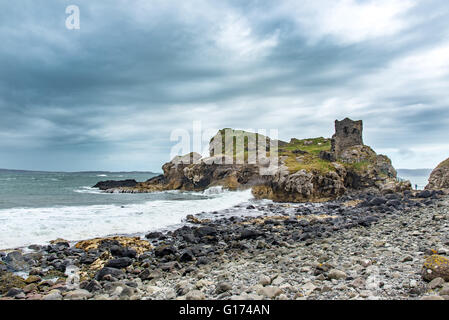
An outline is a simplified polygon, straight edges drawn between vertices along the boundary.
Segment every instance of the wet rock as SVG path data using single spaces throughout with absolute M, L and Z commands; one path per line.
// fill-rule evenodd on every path
M 112 181 L 114 180 L 101 181 L 97 183 L 97 184 L 92 187 L 96 188 L 100 188 L 99 189 L 104 191 L 105 190 L 118 188 L 125 187 L 134 187 L 137 185 L 137 181 L 132 179 L 126 179 L 128 180 Z
M 194 232 L 195 236 L 199 237 L 210 236 L 214 236 L 217 234 L 217 230 L 215 228 L 208 226 L 203 226 L 205 227 L 200 227 L 194 230 Z
M 129 248 L 123 248 L 125 247 L 115 245 L 110 248 L 111 255 L 115 257 L 119 257 L 132 258 L 132 259 L 136 258 L 137 254 L 136 250 Z
M 38 283 L 41 282 L 42 279 L 38 276 L 34 275 L 30 275 L 25 281 L 25 283 L 30 284 L 34 283 Z
M 180 257 L 180 261 L 182 262 L 186 262 L 191 261 L 194 259 L 193 251 L 191 250 L 187 250 L 183 251 Z
M 105 266 L 106 267 L 121 269 L 130 266 L 133 262 L 134 261 L 130 258 L 126 257 L 122 257 L 122 258 L 113 259 L 108 261 Z
M 2 272 L 4 273 L 0 273 L 0 294 L 4 294 L 8 292 L 11 288 L 19 288 L 19 289 L 23 288 L 26 284 L 23 278 L 12 273 L 6 272 Z
M 8 269 L 15 272 L 20 271 L 25 271 L 30 268 L 29 267 L 28 263 L 27 263 L 22 255 L 19 251 L 15 251 L 8 253 L 4 259 L 4 261 Z
M 239 238 L 240 240 L 247 239 L 255 239 L 261 235 L 260 233 L 254 230 L 248 229 L 244 229 L 240 234 Z
M 173 246 L 167 245 L 161 245 L 163 246 L 156 247 L 154 251 L 156 257 L 163 257 L 168 255 L 172 255 L 176 254 L 177 251 L 176 250 Z
M 162 237 L 163 235 L 163 233 L 161 232 L 151 232 L 145 235 L 147 236 L 144 236 L 148 239 L 158 239 Z
M 16 288 L 12 288 L 10 289 L 9 289 L 5 296 L 8 297 L 15 297 L 19 295 L 24 293 L 22 289 Z
M 90 292 L 94 292 L 98 291 L 102 289 L 102 287 L 100 283 L 94 279 L 88 283 L 84 289 Z
M 124 272 L 122 270 L 114 268 L 106 267 L 104 267 L 96 273 L 95 278 L 95 279 L 99 281 L 103 280 L 104 277 L 109 275 L 110 276 L 117 278 L 124 276 Z

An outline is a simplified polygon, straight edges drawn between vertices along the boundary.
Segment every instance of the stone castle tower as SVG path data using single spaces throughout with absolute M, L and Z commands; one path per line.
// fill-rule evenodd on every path
M 348 118 L 344 118 L 346 119 L 339 121 L 335 119 L 335 133 L 332 137 L 331 144 L 331 152 L 335 158 L 339 158 L 342 151 L 349 147 L 359 145 L 363 145 L 362 130 L 363 132 L 363 124 L 362 120 L 354 121 Z

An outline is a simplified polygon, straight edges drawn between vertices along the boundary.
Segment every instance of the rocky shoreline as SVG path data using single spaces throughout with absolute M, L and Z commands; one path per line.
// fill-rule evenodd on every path
M 449 299 L 449 197 L 442 192 L 427 190 L 419 192 L 408 191 L 383 195 L 373 192 L 346 195 L 336 200 L 322 203 L 275 203 L 259 201 L 232 208 L 226 211 L 186 217 L 189 223 L 181 228 L 165 233 L 154 232 L 138 237 L 116 237 L 81 241 L 73 245 L 59 238 L 48 246 L 31 246 L 26 250 L 0 252 L 0 299 L 67 300 L 91 299 L 95 300 L 210 299 L 404 299 Z M 249 218 L 239 215 L 242 211 L 254 212 Z

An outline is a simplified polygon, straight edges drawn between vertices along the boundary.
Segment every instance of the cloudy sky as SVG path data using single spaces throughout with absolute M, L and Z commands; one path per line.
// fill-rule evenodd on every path
M 168 160 L 175 141 L 169 141 L 174 129 L 192 130 L 192 121 L 200 121 L 203 129 L 230 127 L 245 129 L 278 129 L 280 139 L 332 136 L 334 120 L 347 117 L 364 120 L 364 141 L 378 152 L 388 154 L 396 168 L 431 168 L 449 156 L 449 4 L 446 0 L 287 0 L 219 1 L 119 0 L 111 1 L 69 0 L 0 0 L 0 168 L 55 170 L 160 170 L 161 165 Z M 80 30 L 66 29 L 66 8 L 76 4 L 80 10 Z

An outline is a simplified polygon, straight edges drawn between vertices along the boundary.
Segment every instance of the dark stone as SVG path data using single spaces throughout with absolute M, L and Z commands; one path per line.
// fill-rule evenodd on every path
M 97 258 L 96 256 L 85 253 L 82 257 L 81 255 L 80 262 L 82 264 L 92 264 Z
M 188 249 L 187 249 L 181 254 L 180 259 L 181 262 L 186 262 L 191 261 L 195 258 L 194 257 L 192 250 Z
M 23 290 L 16 288 L 11 288 L 11 290 L 10 288 L 6 294 L 6 297 L 14 297 L 24 292 L 23 291 Z
M 205 227 L 200 227 L 194 230 L 194 234 L 199 237 L 208 236 L 213 236 L 217 234 L 217 230 L 215 228 L 207 226 L 203 226 Z
M 8 269 L 15 272 L 20 271 L 26 271 L 29 267 L 29 266 L 22 255 L 19 251 L 13 251 L 9 253 L 8 253 L 4 259 L 4 261 Z
M 113 277 L 118 278 L 124 276 L 124 272 L 122 270 L 114 268 L 108 267 L 104 267 L 96 273 L 95 278 L 96 280 L 101 281 L 105 276 L 109 275 Z
M 239 239 L 254 239 L 261 235 L 259 232 L 252 230 L 248 229 L 244 229 L 240 234 Z
M 255 206 L 251 205 L 250 205 L 245 208 L 247 209 L 255 209 Z
M 164 271 L 171 271 L 175 269 L 181 269 L 182 267 L 179 263 L 175 261 L 171 261 L 171 262 L 164 263 L 160 265 L 161 270 Z
M 429 190 L 424 190 L 420 192 L 419 192 L 417 196 L 419 198 L 428 198 L 432 196 L 432 192 Z
M 196 237 L 195 237 L 193 233 L 187 233 L 182 235 L 184 241 L 191 243 L 196 243 L 198 242 Z
M 90 292 L 93 292 L 101 290 L 102 288 L 101 284 L 97 281 L 98 280 L 93 279 L 86 285 L 84 289 Z
M 137 251 L 131 248 L 125 248 L 121 246 L 112 246 L 110 249 L 111 254 L 115 257 L 122 257 L 135 258 L 137 255 Z
M 101 190 L 106 190 L 115 188 L 126 187 L 134 187 L 139 183 L 135 180 L 131 179 L 126 179 L 128 180 L 112 181 L 114 180 L 102 181 L 98 182 L 95 186 L 92 187 L 97 188 Z
M 197 264 L 197 266 L 201 265 L 205 265 L 209 263 L 209 259 L 205 257 L 199 257 L 197 260 L 196 266 Z
M 148 233 L 145 237 L 148 239 L 158 239 L 162 237 L 163 235 L 163 233 L 161 232 L 152 232 Z
M 133 260 L 130 258 L 126 257 L 122 257 L 120 258 L 109 260 L 105 266 L 106 267 L 115 268 L 119 269 L 128 267 L 129 266 L 133 263 Z
M 397 209 L 398 208 L 401 206 L 401 201 L 396 199 L 392 199 L 392 200 L 387 201 L 386 205 L 390 207 L 393 207 Z
M 385 198 L 381 197 L 374 197 L 374 198 L 370 200 L 369 204 L 372 206 L 378 206 L 386 203 L 388 201 Z
M 176 254 L 176 249 L 172 246 L 167 245 L 163 245 L 156 248 L 155 248 L 154 252 L 156 257 L 162 257 L 173 254 Z

